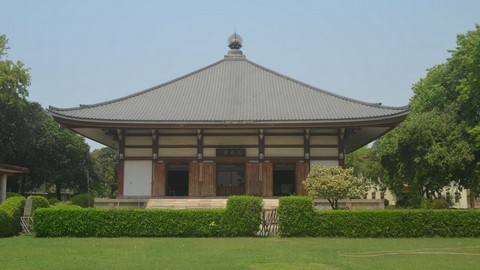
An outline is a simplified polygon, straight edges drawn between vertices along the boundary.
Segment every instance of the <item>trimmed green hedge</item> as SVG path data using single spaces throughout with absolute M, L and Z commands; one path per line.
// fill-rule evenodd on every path
M 22 196 L 14 196 L 4 201 L 0 206 L 0 237 L 13 236 L 17 235 L 21 231 L 20 218 L 22 216 L 25 203 L 26 199 Z
M 205 237 L 218 235 L 218 227 L 216 224 L 220 223 L 224 210 L 184 210 L 162 209 L 149 210 L 141 209 L 105 209 L 83 208 L 48 208 L 43 209 L 38 209 L 34 214 L 34 226 L 37 236 L 46 237 L 141 237 L 193 236 Z
M 39 209 L 34 214 L 34 229 L 39 237 L 191 237 L 254 236 L 258 231 L 261 223 L 262 199 L 253 197 L 243 196 L 230 198 L 225 209 L 111 209 L 77 208 L 56 207 Z
M 345 237 L 349 238 L 382 237 L 480 237 L 480 211 L 470 210 L 359 210 L 333 211 L 322 211 L 312 210 L 309 215 L 306 204 L 307 197 L 292 197 L 286 200 L 280 200 L 279 216 L 281 236 Z
M 249 196 L 230 196 L 228 200 L 223 222 L 222 227 L 225 236 L 253 236 L 258 232 L 262 219 L 263 200 L 259 197 Z
M 314 213 L 313 202 L 310 197 L 302 196 L 290 196 L 286 197 L 280 197 L 279 202 L 278 214 L 279 218 L 279 228 L 281 235 L 286 236 L 306 236 L 310 235 L 311 226 L 314 222 Z

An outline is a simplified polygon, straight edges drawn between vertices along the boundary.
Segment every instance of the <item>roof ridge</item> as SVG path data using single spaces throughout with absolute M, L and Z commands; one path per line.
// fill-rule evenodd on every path
M 222 59 L 218 61 L 199 69 L 181 76 L 172 80 L 166 82 L 146 89 L 126 96 L 98 103 L 90 104 L 89 105 L 81 104 L 77 107 L 64 108 L 60 108 L 49 106 L 49 110 L 62 111 L 70 111 L 82 109 L 89 108 L 97 107 L 118 102 L 129 99 L 134 97 L 139 96 L 165 86 L 173 83 L 201 72 L 212 67 L 217 65 L 226 60 L 227 59 Z
M 345 100 L 351 102 L 372 107 L 390 109 L 404 110 L 410 108 L 410 105 L 398 106 L 385 106 L 380 103 L 372 103 L 359 100 L 340 95 L 314 86 L 300 81 L 288 76 L 265 67 L 247 59 L 241 59 L 257 67 L 275 75 L 291 81 L 302 85 L 313 90 L 321 92 L 325 94 Z

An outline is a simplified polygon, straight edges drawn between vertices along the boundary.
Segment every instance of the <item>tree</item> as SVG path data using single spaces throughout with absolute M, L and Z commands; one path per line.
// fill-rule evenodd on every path
M 431 190 L 435 191 L 453 181 L 463 187 L 479 191 L 480 173 L 480 105 L 480 28 L 478 24 L 475 30 L 457 36 L 457 49 L 450 51 L 451 57 L 444 63 L 429 69 L 427 76 L 413 86 L 414 96 L 411 100 L 412 112 L 404 123 L 398 128 L 381 139 L 381 162 L 386 171 L 386 176 L 392 188 L 398 189 L 400 185 L 407 184 L 409 189 L 419 196 L 428 194 Z
M 115 186 L 117 177 L 118 159 L 118 151 L 112 148 L 105 147 L 103 148 L 94 150 L 91 154 L 92 157 L 93 169 L 92 177 L 93 181 L 91 188 L 96 191 L 98 196 L 112 196 L 115 191 Z
M 27 88 L 30 84 L 30 75 L 21 61 L 14 62 L 6 58 L 8 49 L 7 44 L 8 40 L 4 35 L 0 35 L 0 162 L 26 167 L 30 169 L 29 174 L 12 177 L 8 184 L 11 189 L 24 193 L 38 187 L 43 184 L 55 184 L 57 189 L 57 197 L 60 198 L 60 189 L 64 187 L 73 188 L 79 190 L 86 190 L 87 185 L 86 172 L 90 165 L 89 156 L 89 148 L 82 138 L 68 130 L 60 128 L 50 115 L 37 103 L 26 100 L 28 93 Z
M 30 76 L 27 69 L 24 66 L 22 62 L 18 61 L 16 63 L 6 58 L 9 47 L 7 46 L 8 40 L 5 35 L 0 35 L 0 103 L 13 104 L 17 105 L 28 96 L 28 92 L 27 88 L 30 84 Z
M 333 210 L 338 209 L 338 199 L 355 198 L 363 197 L 368 192 L 369 186 L 365 178 L 361 176 L 358 177 L 354 175 L 353 168 L 345 169 L 338 166 L 328 167 L 313 166 L 305 181 L 303 181 L 305 188 L 311 196 L 315 197 L 324 198 L 328 200 Z
M 382 156 L 381 161 L 384 166 L 386 182 L 391 189 L 398 193 L 404 190 L 404 185 L 408 184 L 408 191 L 412 197 L 428 197 L 440 192 L 444 187 L 463 178 L 466 167 L 474 158 L 471 146 L 463 139 L 462 128 L 456 124 L 452 115 L 433 110 L 428 112 L 418 113 L 406 120 L 400 128 L 394 132 L 387 134 L 381 141 Z
M 383 190 L 385 189 L 385 184 L 383 180 L 383 170 L 380 163 L 379 154 L 379 146 L 377 140 L 371 147 L 365 146 L 353 152 L 346 155 L 345 164 L 345 168 L 353 168 L 355 175 L 365 177 L 369 182 L 378 186 Z

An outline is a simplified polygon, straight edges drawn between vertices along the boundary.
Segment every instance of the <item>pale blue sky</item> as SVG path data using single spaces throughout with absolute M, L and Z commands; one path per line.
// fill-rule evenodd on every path
M 70 107 L 101 102 L 131 94 L 173 79 L 222 59 L 227 50 L 227 37 L 236 30 L 244 39 L 243 52 L 251 61 L 314 86 L 356 99 L 396 106 L 406 105 L 412 95 L 411 86 L 426 74 L 426 69 L 442 62 L 449 56 L 447 50 L 455 48 L 456 35 L 474 29 L 476 23 L 480 23 L 480 0 L 416 1 L 301 1 L 205 1 L 44 1 L 0 0 L 0 34 L 7 34 L 10 48 L 9 57 L 14 60 L 20 60 L 31 69 L 32 82 L 29 100 L 40 102 L 43 106 Z

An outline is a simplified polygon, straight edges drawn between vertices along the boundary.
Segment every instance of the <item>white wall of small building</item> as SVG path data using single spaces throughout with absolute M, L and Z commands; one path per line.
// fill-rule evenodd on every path
M 151 196 L 152 192 L 152 161 L 144 161 L 126 160 L 124 170 L 124 196 Z

